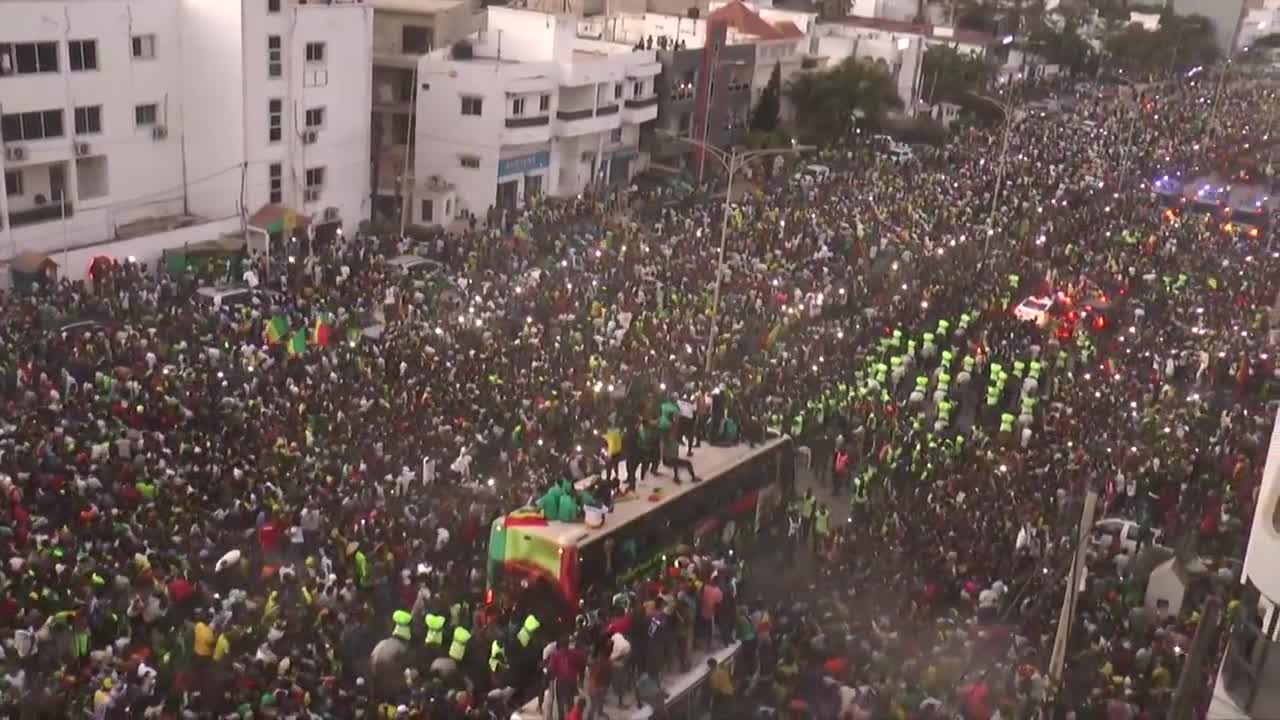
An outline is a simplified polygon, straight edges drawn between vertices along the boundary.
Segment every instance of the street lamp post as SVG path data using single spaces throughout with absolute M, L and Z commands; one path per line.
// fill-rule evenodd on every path
M 813 150 L 814 146 L 793 145 L 789 148 L 774 148 L 739 151 L 736 147 L 727 151 L 699 140 L 668 133 L 663 133 L 669 138 L 695 147 L 718 160 L 726 168 L 727 176 L 722 213 L 722 220 L 711 316 L 711 325 L 708 335 L 705 357 L 704 373 L 709 376 L 718 332 L 719 312 L 719 304 L 725 270 L 725 259 L 728 236 L 728 219 L 731 208 L 732 184 L 736 173 L 752 160 L 762 157 L 798 154 Z

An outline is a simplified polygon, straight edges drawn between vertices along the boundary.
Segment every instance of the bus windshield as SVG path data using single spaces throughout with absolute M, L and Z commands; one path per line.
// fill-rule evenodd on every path
M 532 518 L 524 510 L 496 519 L 491 527 L 488 558 L 488 586 L 491 598 L 510 601 L 508 594 L 535 590 L 540 594 L 555 594 L 567 612 L 585 597 L 608 592 L 659 569 L 666 557 L 682 547 L 728 547 L 744 551 L 762 528 L 781 515 L 783 494 L 790 492 L 794 479 L 794 452 L 790 437 L 773 437 L 760 446 L 704 447 L 691 459 L 701 483 L 676 485 L 664 480 L 660 490 L 616 498 L 613 509 L 598 527 Z M 589 490 L 598 478 L 591 477 L 576 484 L 579 490 Z

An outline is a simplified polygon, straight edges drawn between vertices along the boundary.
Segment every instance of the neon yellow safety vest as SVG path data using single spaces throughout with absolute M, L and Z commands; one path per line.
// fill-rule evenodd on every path
M 532 635 L 540 628 L 540 622 L 533 614 L 529 614 L 525 619 L 522 626 L 517 634 L 517 638 L 522 647 L 528 647 L 532 639 Z
M 425 641 L 426 645 L 441 645 L 443 641 L 443 630 L 445 623 L 445 617 L 433 614 L 427 614 L 425 618 L 425 623 L 427 627 L 427 631 Z
M 502 644 L 495 640 L 491 642 L 489 665 L 492 672 L 496 672 L 503 660 L 504 653 Z
M 467 642 L 471 639 L 471 634 L 466 628 L 460 627 L 456 627 L 453 632 L 451 643 L 448 652 L 449 657 L 460 663 L 463 659 L 465 655 Z
M 392 632 L 392 636 L 400 639 L 406 642 L 410 641 L 412 633 L 410 628 L 411 616 L 409 613 L 403 610 L 397 610 L 393 615 L 393 621 L 395 626 Z

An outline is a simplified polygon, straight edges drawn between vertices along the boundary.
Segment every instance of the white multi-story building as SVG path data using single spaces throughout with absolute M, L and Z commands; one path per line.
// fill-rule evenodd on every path
M 0 0 L 0 124 L 4 192 L 0 194 L 0 257 L 27 251 L 48 253 L 206 225 L 211 238 L 182 234 L 183 241 L 213 239 L 246 223 L 284 215 L 285 206 L 332 228 L 367 217 L 371 43 L 371 10 L 360 2 L 285 0 Z
M 486 29 L 453 46 L 426 56 L 419 62 L 416 139 L 415 224 L 439 224 L 467 212 L 483 217 L 490 207 L 516 208 L 532 195 L 568 196 L 581 192 L 590 185 L 625 182 L 645 163 L 639 149 L 640 126 L 657 118 L 657 101 L 653 83 L 661 68 L 653 50 L 640 50 L 629 45 L 577 37 L 576 17 L 505 8 L 489 7 Z

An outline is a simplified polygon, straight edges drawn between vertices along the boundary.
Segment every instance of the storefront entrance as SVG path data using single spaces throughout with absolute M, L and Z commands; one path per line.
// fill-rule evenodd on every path
M 518 179 L 499 183 L 497 189 L 496 207 L 501 210 L 507 210 L 512 211 L 516 210 L 519 184 Z

